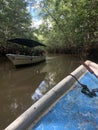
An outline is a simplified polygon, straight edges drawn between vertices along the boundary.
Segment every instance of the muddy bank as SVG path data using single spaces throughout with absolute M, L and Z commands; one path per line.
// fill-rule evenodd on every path
M 32 49 L 26 47 L 14 46 L 4 46 L 0 45 L 0 56 L 4 56 L 9 53 L 10 54 L 19 54 L 23 55 L 21 54 L 26 55 L 42 55 L 44 52 L 42 50 L 36 49 L 32 50 Z
M 14 46 L 16 45 L 12 46 L 5 45 L 7 46 L 0 45 L 0 56 L 5 56 L 7 53 L 18 54 L 34 55 L 40 55 L 45 52 L 49 53 L 53 53 L 56 54 L 54 53 L 63 54 L 75 54 L 79 56 L 81 58 L 93 60 L 96 61 L 94 60 L 98 60 L 98 48 L 97 44 L 96 46 L 83 47 L 81 46 L 77 47 L 63 48 L 48 49 L 50 48 L 44 48 L 46 49 L 45 51 L 43 50 L 44 51 L 37 49 L 36 49 L 32 51 L 32 49 L 26 47 Z

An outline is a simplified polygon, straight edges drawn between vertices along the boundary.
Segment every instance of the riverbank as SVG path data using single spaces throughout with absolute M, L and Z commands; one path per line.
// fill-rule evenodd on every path
M 47 52 L 45 53 L 56 54 L 74 54 L 78 55 L 81 59 L 85 59 L 96 60 L 94 61 L 98 60 L 98 54 L 97 56 L 98 49 L 98 45 L 94 46 L 96 45 L 92 46 L 94 45 L 90 46 L 81 46 L 73 47 L 57 48 L 53 49 L 46 47 L 48 48 L 44 48 L 47 50 L 33 49 L 33 52 L 32 49 L 26 47 L 22 47 L 15 45 L 10 46 L 8 45 L 0 45 L 0 56 L 5 56 L 7 53 L 12 54 L 18 54 L 16 53 L 20 54 L 33 55 L 37 54 L 35 55 L 41 54 Z
M 44 53 L 43 50 L 37 49 L 33 49 L 33 50 L 27 47 L 22 47 L 15 45 L 14 46 L 4 45 L 6 46 L 0 45 L 0 56 L 5 56 L 7 54 L 17 54 L 30 55 L 37 55 L 35 56 L 40 55 L 42 55 Z

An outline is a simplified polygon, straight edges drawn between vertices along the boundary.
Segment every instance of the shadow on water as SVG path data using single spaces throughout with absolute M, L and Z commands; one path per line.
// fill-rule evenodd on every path
M 6 127 L 22 113 L 35 102 L 34 98 L 32 101 L 32 97 L 35 92 L 40 89 L 42 94 L 42 95 L 48 91 L 53 87 L 66 76 L 78 66 L 79 66 L 79 60 L 77 57 L 70 55 L 55 55 L 53 56 L 49 56 L 46 62 L 40 64 L 35 66 L 26 67 L 26 68 L 17 69 L 13 66 L 11 62 L 5 58 L 3 59 L 2 57 L 0 60 L 0 89 L 1 87 L 0 96 L 0 118 L 3 120 L 0 120 L 0 129 L 4 129 Z

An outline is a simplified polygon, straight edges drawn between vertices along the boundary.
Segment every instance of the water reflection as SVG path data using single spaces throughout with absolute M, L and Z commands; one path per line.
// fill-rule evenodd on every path
M 32 100 L 30 100 L 30 96 L 34 91 L 40 83 L 44 78 L 46 74 L 46 72 L 41 72 L 41 70 L 45 65 L 45 63 L 42 63 L 41 65 L 29 67 L 27 68 L 16 69 L 10 62 L 5 59 L 4 59 L 0 61 L 0 95 L 0 116 L 2 120 L 0 120 L 0 129 L 3 129 L 19 116 L 22 113 L 29 107 L 32 105 Z M 5 62 L 2 62 L 3 61 Z
M 19 116 L 21 114 L 37 100 L 53 87 L 67 75 L 76 68 L 79 64 L 77 62 L 80 60 L 76 57 L 71 55 L 60 55 L 56 56 L 50 56 L 46 62 L 47 63 L 42 63 L 36 66 L 27 67 L 27 68 L 16 69 L 10 61 L 6 59 L 0 59 L 0 102 L 0 118 L 3 120 L 0 120 L 0 129 L 3 129 Z M 35 94 L 35 99 L 33 95 L 35 93 L 39 94 L 37 98 Z M 31 100 L 31 96 L 32 94 L 32 98 Z
M 37 101 L 39 99 L 49 90 L 57 83 L 54 81 L 55 74 L 54 74 L 50 72 L 48 75 L 47 73 L 47 75 L 44 80 L 43 80 L 35 91 L 32 95 L 32 99 L 33 101 Z
M 76 58 L 73 58 L 73 59 L 71 62 L 70 58 L 72 58 L 69 54 L 69 56 L 63 55 L 62 56 L 62 58 L 60 58 L 61 56 L 57 56 L 51 57 L 48 58 L 47 63 L 43 69 L 42 68 L 41 72 L 47 72 L 47 73 L 44 79 L 40 84 L 32 95 L 31 97 L 33 101 L 37 101 L 39 99 L 47 92 L 53 87 L 61 80 L 72 71 L 79 65 L 79 63 Z M 66 90 L 68 89 L 67 87 Z

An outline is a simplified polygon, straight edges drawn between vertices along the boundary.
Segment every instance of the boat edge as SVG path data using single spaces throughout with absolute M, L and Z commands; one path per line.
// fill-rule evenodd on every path
M 65 88 L 66 89 L 65 85 L 69 86 L 70 89 L 66 92 L 67 94 L 73 87 L 73 85 L 76 81 L 69 75 L 66 77 L 55 86 L 40 99 L 34 104 L 29 108 L 21 115 L 6 128 L 4 129 L 7 130 L 20 130 L 24 129 L 23 130 L 27 128 L 28 127 L 29 129 L 32 123 L 32 127 L 33 126 L 38 122 L 40 118 L 46 114 L 55 104 L 62 96 L 63 95 L 65 94 Z M 86 68 L 82 65 L 80 65 L 76 70 L 71 73 L 72 74 L 77 78 L 79 78 L 86 72 Z M 85 63 L 92 67 L 94 66 L 93 62 L 89 61 L 86 61 Z M 70 81 L 70 86 L 69 84 Z M 71 85 L 72 87 L 70 87 Z

